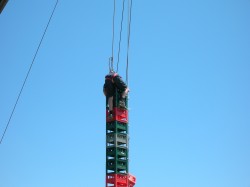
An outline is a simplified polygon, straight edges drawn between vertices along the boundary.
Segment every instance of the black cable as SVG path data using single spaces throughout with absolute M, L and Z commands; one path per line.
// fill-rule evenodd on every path
M 126 82 L 128 86 L 129 81 L 128 83 L 129 79 L 128 77 L 129 61 L 129 56 L 130 42 L 131 30 L 131 26 L 132 10 L 133 0 L 129 0 L 131 1 L 128 1 L 128 7 L 129 11 L 128 16 L 128 39 L 127 54 L 127 59 L 126 74 Z
M 117 71 L 115 72 L 118 72 L 119 68 L 120 55 L 121 41 L 122 37 L 123 23 L 124 14 L 125 0 L 123 0 L 123 5 L 122 14 L 121 23 L 120 34 L 119 45 L 118 56 L 117 67 Z
M 28 71 L 26 75 L 25 79 L 23 83 L 20 91 L 14 106 L 10 116 L 7 124 L 3 134 L 2 135 L 0 143 L 1 144 L 5 135 L 11 120 L 17 105 L 20 97 L 22 93 L 24 87 L 26 83 L 31 70 L 35 60 L 38 52 L 42 43 L 44 37 L 46 33 L 48 27 L 52 18 L 58 3 L 58 0 L 57 0 L 55 5 L 48 22 L 43 34 L 43 35 L 38 46 L 34 56 L 32 62 Z

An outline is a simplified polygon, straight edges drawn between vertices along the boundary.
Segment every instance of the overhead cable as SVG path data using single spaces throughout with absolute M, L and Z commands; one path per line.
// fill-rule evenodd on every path
M 59 0 L 57 0 L 54 6 L 53 10 L 49 19 L 46 27 L 44 31 L 39 44 L 35 53 L 32 61 L 28 71 L 24 80 L 22 86 L 20 90 L 14 106 L 13 108 L 10 116 L 4 131 L 1 137 L 0 144 L 1 144 L 5 136 L 6 132 L 8 128 L 13 115 L 19 100 L 23 90 L 27 81 L 32 68 L 34 63 L 39 50 L 42 43 L 45 35 L 49 26 L 51 20 L 53 16 Z

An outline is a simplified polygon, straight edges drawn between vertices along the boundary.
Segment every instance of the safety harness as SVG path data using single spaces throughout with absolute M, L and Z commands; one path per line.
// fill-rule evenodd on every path
M 119 75 L 116 73 L 115 73 L 113 74 L 109 75 L 111 74 L 105 76 L 105 80 L 109 80 L 113 82 L 111 83 L 114 83 L 113 79 L 117 76 Z

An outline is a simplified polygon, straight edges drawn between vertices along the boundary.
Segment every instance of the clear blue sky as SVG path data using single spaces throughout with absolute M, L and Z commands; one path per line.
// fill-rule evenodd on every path
M 137 177 L 136 187 L 250 187 L 250 0 L 177 0 L 173 1 L 165 0 L 146 1 L 134 0 L 132 24 L 129 79 L 130 95 L 130 172 Z M 107 62 L 111 52 L 113 0 L 85 1 L 80 0 L 72 1 L 60 0 L 57 9 L 40 50 L 27 83 L 13 117 L 4 140 L 0 147 L 0 187 L 100 187 L 105 185 L 105 99 L 102 92 L 104 77 L 108 70 Z M 51 1 L 9 1 L 0 18 L 0 132 L 3 132 L 13 106 L 55 2 Z M 119 73 L 125 78 L 125 61 L 122 57 Z

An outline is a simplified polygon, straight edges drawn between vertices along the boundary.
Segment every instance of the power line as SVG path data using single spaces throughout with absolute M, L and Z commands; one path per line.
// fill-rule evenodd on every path
M 1 138 L 0 144 L 1 144 L 8 128 L 13 115 L 19 100 L 26 83 L 32 68 L 37 55 L 43 40 L 46 33 L 51 20 L 53 16 L 59 0 L 57 0 L 55 4 L 54 8 L 49 19 L 46 27 L 43 34 L 41 39 L 34 56 L 32 62 L 28 71 L 25 78 L 20 91 L 17 98 L 14 106 L 8 121 L 4 131 Z

